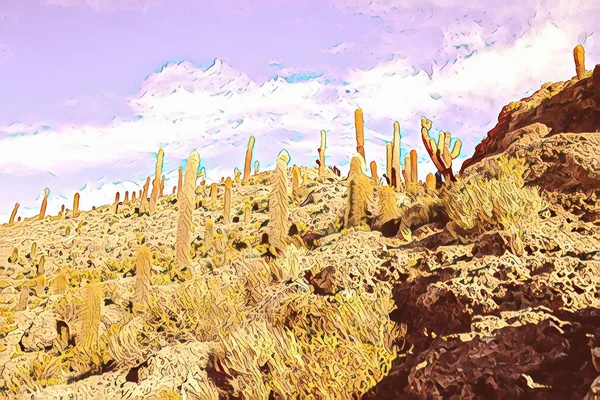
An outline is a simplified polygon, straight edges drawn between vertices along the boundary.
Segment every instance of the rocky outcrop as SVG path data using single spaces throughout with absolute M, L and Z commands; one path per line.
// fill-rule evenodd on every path
M 593 73 L 589 73 L 581 80 L 574 78 L 568 81 L 546 84 L 531 96 L 509 104 L 502 109 L 497 124 L 476 148 L 474 155 L 463 163 L 461 173 L 468 174 L 485 166 L 483 161 L 492 159 L 502 154 L 516 155 L 525 158 L 531 170 L 526 177 L 528 182 L 538 185 L 544 190 L 569 192 L 583 190 L 588 192 L 600 190 L 600 65 L 597 65 Z

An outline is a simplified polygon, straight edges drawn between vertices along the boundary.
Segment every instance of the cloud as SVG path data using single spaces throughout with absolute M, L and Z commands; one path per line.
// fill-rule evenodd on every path
M 0 171 L 15 176 L 38 177 L 40 194 L 46 184 L 58 197 L 50 201 L 49 210 L 58 209 L 77 189 L 66 186 L 67 180 L 81 179 L 78 185 L 89 184 L 82 192 L 82 198 L 92 197 L 95 205 L 112 202 L 116 188 L 109 185 L 115 180 L 97 180 L 108 167 L 135 186 L 153 171 L 154 154 L 160 146 L 165 148 L 167 171 L 175 171 L 192 149 L 198 149 L 209 178 L 218 181 L 221 176 L 231 175 L 234 167 L 242 168 L 246 145 L 249 135 L 256 136 L 255 155 L 263 170 L 270 167 L 281 149 L 288 149 L 295 164 L 315 165 L 321 129 L 328 131 L 327 163 L 344 169 L 355 149 L 353 112 L 358 105 L 364 110 L 367 161 L 375 160 L 384 171 L 385 150 L 384 142 L 391 140 L 393 120 L 401 123 L 403 155 L 414 147 L 424 163 L 420 165 L 420 178 L 435 169 L 426 158 L 420 138 L 420 116 L 425 115 L 434 121 L 434 133 L 443 128 L 463 141 L 463 153 L 453 166 L 456 170 L 495 122 L 501 106 L 529 94 L 544 82 L 569 79 L 574 73 L 570 36 L 551 23 L 531 29 L 509 47 L 487 47 L 471 55 L 444 65 L 435 65 L 429 73 L 414 68 L 407 60 L 395 59 L 367 70 L 350 70 L 340 76 L 301 79 L 280 75 L 260 84 L 218 59 L 209 67 L 199 67 L 189 62 L 167 64 L 143 81 L 139 93 L 131 98 L 129 104 L 137 117 L 129 120 L 118 119 L 105 126 L 84 125 L 70 126 L 11 126 L 0 130 L 6 133 L 0 139 L 3 155 L 0 159 Z M 0 218 L 9 214 L 13 203 L 18 200 L 23 206 L 37 208 L 36 198 L 10 199 L 0 196 Z M 104 183 L 103 190 L 98 189 L 99 182 Z M 80 177 L 72 174 L 80 170 Z
M 145 11 L 148 9 L 161 3 L 164 0 L 41 0 L 44 5 L 57 6 L 65 8 L 86 7 L 96 11 L 105 11 L 127 9 L 141 9 Z

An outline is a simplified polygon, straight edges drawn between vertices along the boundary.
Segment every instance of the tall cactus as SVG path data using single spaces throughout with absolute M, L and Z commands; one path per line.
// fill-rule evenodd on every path
M 278 250 L 283 250 L 286 244 L 285 240 L 290 227 L 289 218 L 289 204 L 288 185 L 287 166 L 290 160 L 289 154 L 286 150 L 282 150 L 279 154 L 272 180 L 272 187 L 269 199 L 269 223 L 271 244 Z
M 176 253 L 176 265 L 179 271 L 190 264 L 190 252 L 191 240 L 193 232 L 193 228 L 192 213 L 195 207 L 195 191 L 197 175 L 200 159 L 199 154 L 195 151 L 190 154 L 186 165 L 185 178 L 182 186 L 182 190 L 178 200 L 178 215 L 176 241 L 175 245 Z
M 148 204 L 148 191 L 150 183 L 150 177 L 147 177 L 146 181 L 143 187 L 143 190 L 140 196 L 141 197 L 140 202 L 139 213 L 141 214 L 145 212 Z
M 404 178 L 406 188 L 408 189 L 410 186 L 412 182 L 411 181 L 412 176 L 411 175 L 411 160 L 409 155 L 406 155 L 404 161 L 404 167 L 402 171 L 402 174 Z
M 247 147 L 245 158 L 243 181 L 244 183 L 248 183 L 250 178 L 251 170 L 251 165 L 255 140 L 254 136 L 250 136 Z
M 44 195 L 41 206 L 40 211 L 38 218 L 39 220 L 43 220 L 45 216 L 47 207 L 48 197 L 50 193 L 50 189 L 48 188 L 47 187 L 44 191 Z
M 398 121 L 394 121 L 394 129 L 392 147 L 392 166 L 391 175 L 390 179 L 396 191 L 402 190 L 401 167 L 400 159 L 401 155 L 400 142 L 401 138 L 400 131 L 400 125 Z
M 230 177 L 227 177 L 227 178 L 224 183 L 224 221 L 225 225 L 230 223 L 231 208 L 231 197 L 232 185 L 232 181 Z
M 116 214 L 118 213 L 120 198 L 120 193 L 116 191 L 115 198 L 112 209 L 113 209 L 112 211 Z
M 456 181 L 452 169 L 452 160 L 458 157 L 460 153 L 462 142 L 458 139 L 455 140 L 452 150 L 450 150 L 451 135 L 447 132 L 440 132 L 437 145 L 434 139 L 430 137 L 429 132 L 432 126 L 432 121 L 422 116 L 421 123 L 421 132 L 424 145 L 429 155 L 437 169 L 443 176 L 446 181 Z
M 394 182 L 392 182 L 392 161 L 393 145 L 391 142 L 387 142 L 389 143 L 386 143 L 386 177 L 389 181 L 390 186 L 394 186 Z
M 412 149 L 409 154 L 410 158 L 410 170 L 411 182 L 415 184 L 419 182 L 418 177 L 418 158 L 416 150 Z
M 178 172 L 178 176 L 177 191 L 178 196 L 181 191 L 183 180 L 183 168 L 181 167 L 179 167 Z
M 320 137 L 319 158 L 319 179 L 323 180 L 325 178 L 326 168 L 325 162 L 326 144 L 326 131 L 321 129 L 320 133 Z
M 155 170 L 155 174 L 154 179 L 152 185 L 152 192 L 150 198 L 149 207 L 149 211 L 152 216 L 156 213 L 157 201 L 160 194 L 161 188 L 161 179 L 163 163 L 164 155 L 164 149 L 160 148 L 157 155 Z
M 585 75 L 586 70 L 585 69 L 585 51 L 584 47 L 580 44 L 578 44 L 573 51 L 574 60 L 576 69 L 576 74 L 578 79 L 583 79 Z
M 355 127 L 356 133 L 357 151 L 363 158 L 363 160 L 366 160 L 364 146 L 364 123 L 363 112 L 361 108 L 357 108 L 355 112 Z

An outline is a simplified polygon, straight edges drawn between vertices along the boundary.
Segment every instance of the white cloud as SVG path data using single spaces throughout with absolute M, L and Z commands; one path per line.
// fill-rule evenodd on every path
M 434 129 L 448 130 L 464 142 L 462 159 L 471 154 L 474 146 L 494 124 L 501 107 L 510 101 L 520 98 L 546 81 L 570 79 L 574 72 L 569 36 L 550 24 L 530 32 L 506 49 L 490 48 L 445 67 L 434 69 L 432 77 L 396 60 L 365 71 L 350 70 L 343 79 L 346 84 L 327 81 L 325 77 L 290 83 L 280 76 L 261 85 L 219 60 L 210 68 L 204 70 L 189 63 L 167 64 L 161 72 L 148 76 L 131 105 L 141 117 L 130 121 L 115 121 L 109 126 L 52 127 L 37 134 L 0 136 L 3 155 L 0 159 L 0 171 L 12 174 L 44 174 L 47 170 L 56 175 L 73 170 L 147 162 L 139 166 L 152 174 L 153 166 L 148 156 L 164 145 L 167 159 L 176 164 L 187 157 L 192 148 L 198 150 L 209 177 L 215 180 L 232 173 L 234 167 L 242 167 L 248 136 L 256 136 L 255 155 L 263 170 L 271 166 L 282 147 L 292 154 L 292 163 L 314 166 L 322 128 L 328 131 L 327 162 L 342 167 L 355 151 L 353 112 L 358 105 L 365 112 L 367 161 L 376 160 L 380 171 L 384 170 L 385 150 L 382 140 L 391 140 L 393 119 L 401 122 L 404 150 L 415 148 L 423 160 L 425 156 L 420 137 L 420 115 L 425 114 L 434 121 Z M 112 202 L 116 188 L 106 185 L 98 192 L 91 186 L 82 192 L 82 199 L 93 198 L 93 205 Z M 39 127 L 12 126 L 0 130 L 7 132 L 30 131 Z M 421 179 L 434 168 L 430 162 L 420 165 Z M 12 210 L 12 204 L 0 204 L 0 219 Z M 38 207 L 35 199 L 16 199 L 24 206 Z M 60 187 L 50 189 L 71 199 L 73 193 L 62 193 Z M 455 171 L 460 167 L 460 162 L 455 162 Z

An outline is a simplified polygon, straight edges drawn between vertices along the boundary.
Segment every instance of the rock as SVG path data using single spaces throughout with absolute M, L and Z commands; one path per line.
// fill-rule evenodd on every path
M 18 316 L 16 322 L 18 326 L 26 328 L 21 342 L 24 347 L 24 351 L 34 351 L 43 350 L 52 346 L 57 336 L 56 327 L 56 321 L 61 318 L 52 310 L 46 310 L 37 315 L 36 315 L 31 311 L 25 312 Z

